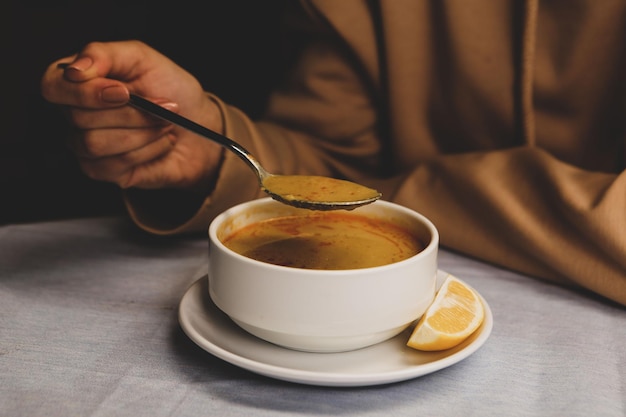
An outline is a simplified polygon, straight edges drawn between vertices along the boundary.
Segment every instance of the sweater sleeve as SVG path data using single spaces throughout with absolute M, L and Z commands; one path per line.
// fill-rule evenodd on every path
M 199 196 L 183 190 L 171 189 L 152 190 L 130 189 L 124 191 L 123 198 L 130 217 L 139 227 L 151 233 L 161 235 L 206 232 L 210 221 L 224 210 L 239 203 L 263 196 L 256 176 L 246 164 L 232 152 L 225 152 L 213 191 L 207 196 Z M 223 115 L 225 136 L 235 138 L 247 148 L 252 148 L 252 144 L 263 142 L 261 134 L 252 121 L 239 110 L 226 104 L 219 98 L 207 93 L 209 98 L 215 102 Z
M 626 171 L 616 174 L 586 171 L 560 161 L 544 150 L 533 147 L 520 147 L 496 151 L 443 156 L 417 167 L 404 178 L 392 199 L 397 202 L 418 210 L 433 220 L 440 232 L 442 245 L 471 256 L 540 278 L 593 291 L 622 304 L 626 304 Z

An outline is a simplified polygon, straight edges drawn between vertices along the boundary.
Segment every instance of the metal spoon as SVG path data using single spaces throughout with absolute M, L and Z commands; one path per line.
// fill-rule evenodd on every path
M 327 177 L 298 175 L 278 175 L 267 172 L 253 156 L 239 144 L 225 136 L 220 134 L 134 94 L 130 94 L 129 104 L 134 107 L 167 121 L 182 127 L 219 144 L 238 155 L 257 175 L 261 188 L 274 199 L 283 203 L 301 208 L 316 210 L 332 210 L 343 209 L 350 210 L 374 202 L 382 196 L 378 191 L 352 182 Z

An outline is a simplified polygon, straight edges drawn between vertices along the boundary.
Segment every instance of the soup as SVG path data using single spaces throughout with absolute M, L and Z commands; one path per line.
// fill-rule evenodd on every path
M 401 227 L 390 222 L 342 212 L 321 212 L 303 216 L 291 216 L 272 218 L 248 225 L 234 232 L 223 240 L 224 245 L 236 252 L 253 259 L 268 263 L 297 268 L 334 270 L 367 268 L 398 262 L 413 256 L 423 250 L 425 246 L 418 237 Z
M 288 201 L 293 200 L 309 201 L 332 202 L 346 202 L 368 200 L 378 198 L 380 195 L 378 191 L 352 182 L 327 177 L 315 176 L 293 175 L 277 175 L 266 178 L 263 182 L 263 188 L 272 194 L 277 195 Z

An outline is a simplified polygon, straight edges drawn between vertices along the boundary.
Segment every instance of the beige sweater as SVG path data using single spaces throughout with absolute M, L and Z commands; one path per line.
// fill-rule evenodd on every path
M 222 110 L 226 134 L 243 144 L 271 172 L 327 175 L 351 179 L 378 188 L 386 199 L 415 209 L 432 219 L 440 231 L 442 246 L 540 278 L 582 287 L 626 305 L 626 3 L 612 0 L 498 1 L 337 0 L 302 1 L 302 10 L 290 13 L 287 22 L 294 31 L 300 54 L 283 85 L 272 94 L 265 118 L 255 121 L 214 97 Z M 171 199 L 170 192 L 130 190 L 126 199 L 130 214 L 140 226 L 154 233 L 166 234 L 205 230 L 212 217 L 231 205 L 262 196 L 252 171 L 234 155 L 226 154 L 216 187 L 205 201 L 186 200 L 181 193 L 176 213 L 160 210 L 162 199 Z

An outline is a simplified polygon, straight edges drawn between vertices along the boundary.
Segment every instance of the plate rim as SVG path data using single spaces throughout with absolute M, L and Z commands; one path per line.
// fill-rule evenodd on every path
M 282 366 L 266 363 L 260 360 L 254 360 L 231 351 L 217 344 L 215 338 L 209 339 L 196 328 L 191 321 L 189 309 L 189 304 L 194 302 L 195 293 L 202 290 L 203 280 L 208 280 L 208 273 L 193 282 L 185 292 L 179 303 L 178 314 L 179 323 L 186 335 L 201 348 L 216 357 L 229 363 L 254 373 L 280 380 L 308 385 L 340 387 L 351 387 L 380 385 L 398 382 L 423 376 L 445 368 L 457 363 L 473 354 L 484 344 L 489 337 L 493 328 L 493 314 L 488 304 L 481 294 L 474 288 L 485 308 L 485 316 L 483 322 L 475 334 L 472 341 L 459 350 L 447 356 L 426 363 L 408 366 L 399 370 L 353 374 L 342 372 L 327 372 L 300 370 L 287 366 Z M 329 355 L 325 353 L 300 352 L 273 344 L 248 333 L 239 327 L 215 306 L 206 290 L 206 295 L 201 295 L 227 320 L 231 326 L 241 332 L 243 336 L 256 343 L 269 345 L 279 351 L 289 351 L 295 354 L 301 354 L 304 358 L 309 355 Z M 438 285 L 450 274 L 438 269 Z M 380 344 L 393 343 L 393 340 L 405 334 L 404 332 Z M 331 355 L 350 355 L 352 351 L 333 353 Z M 470 286 L 461 279 L 456 278 Z M 206 314 L 211 317 L 210 312 Z M 425 354 L 429 352 L 418 352 Z

